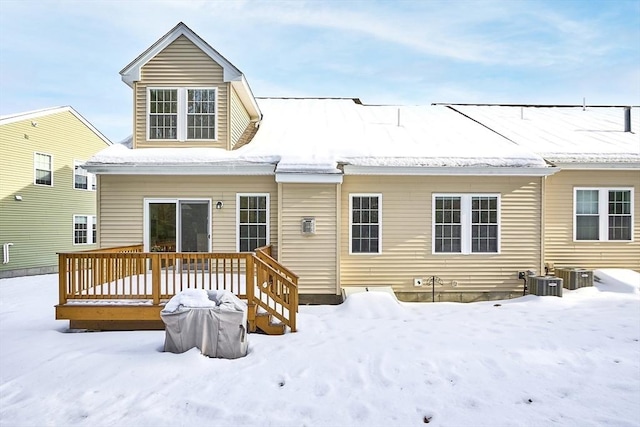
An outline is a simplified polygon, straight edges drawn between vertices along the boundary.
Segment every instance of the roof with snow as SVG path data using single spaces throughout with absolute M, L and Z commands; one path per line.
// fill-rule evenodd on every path
M 315 99 L 270 98 L 257 100 L 264 115 L 258 131 L 250 143 L 234 151 L 209 148 L 150 148 L 131 150 L 122 145 L 100 152 L 88 162 L 98 172 L 106 166 L 136 166 L 141 173 L 147 167 L 184 168 L 187 164 L 209 169 L 210 174 L 217 167 L 225 173 L 253 165 L 270 165 L 275 174 L 315 174 L 326 175 L 348 173 L 385 173 L 396 174 L 417 173 L 421 174 L 476 173 L 481 170 L 488 173 L 527 174 L 548 174 L 550 169 L 542 157 L 506 139 L 492 131 L 444 106 L 379 106 L 363 105 L 352 99 Z
M 557 164 L 587 165 L 591 164 L 629 166 L 640 169 L 640 108 L 630 108 L 630 131 L 625 132 L 625 107 L 590 106 L 581 107 L 523 106 L 478 105 L 460 105 L 450 104 L 451 108 L 495 131 L 524 148 L 540 155 L 550 162 Z

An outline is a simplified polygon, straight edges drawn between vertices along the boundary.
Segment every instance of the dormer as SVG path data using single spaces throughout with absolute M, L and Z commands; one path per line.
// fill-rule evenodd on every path
M 261 118 L 259 107 L 243 74 L 233 65 L 183 23 L 181 22 L 128 65 L 120 72 L 123 81 L 133 89 L 134 100 L 134 126 L 132 148 L 165 147 L 212 147 L 230 150 L 254 133 Z

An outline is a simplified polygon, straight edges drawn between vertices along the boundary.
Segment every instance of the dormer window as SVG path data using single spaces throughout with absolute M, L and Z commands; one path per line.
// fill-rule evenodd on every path
M 149 88 L 147 109 L 148 113 L 148 140 L 175 140 L 179 141 L 194 140 L 217 140 L 217 120 L 216 110 L 217 88 Z

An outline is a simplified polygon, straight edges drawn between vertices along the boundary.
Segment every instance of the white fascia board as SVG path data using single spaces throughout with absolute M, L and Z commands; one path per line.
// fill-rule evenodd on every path
M 640 162 L 610 163 L 606 162 L 588 163 L 582 163 L 574 162 L 568 163 L 556 162 L 552 162 L 556 167 L 562 170 L 622 170 L 620 171 L 629 170 L 640 170 Z
M 554 167 L 545 168 L 535 167 L 530 168 L 522 167 L 397 167 L 344 165 L 344 175 L 387 175 L 434 176 L 438 175 L 455 176 L 483 176 L 487 175 L 506 176 L 548 176 L 554 174 L 561 169 Z
M 223 80 L 226 82 L 240 80 L 243 76 L 241 72 L 232 64 L 183 23 L 181 22 L 128 65 L 120 72 L 122 79 L 128 86 L 133 87 L 133 83 L 141 79 L 141 68 L 149 61 L 179 37 L 183 35 L 186 37 L 214 61 L 223 67 Z
M 311 173 L 276 173 L 276 183 L 320 183 L 341 184 L 343 181 L 343 174 L 333 174 Z
M 113 164 L 93 164 L 87 163 L 82 167 L 92 173 L 100 175 L 207 175 L 251 176 L 262 175 L 274 175 L 275 166 L 270 164 L 252 165 L 237 165 L 232 164 L 222 165 L 196 165 L 174 164 L 151 165 Z
M 248 111 L 251 120 L 256 120 L 258 121 L 262 119 L 262 115 L 261 111 L 251 90 L 243 74 L 240 79 L 232 81 L 231 84 L 236 91 L 241 101 L 246 107 Z

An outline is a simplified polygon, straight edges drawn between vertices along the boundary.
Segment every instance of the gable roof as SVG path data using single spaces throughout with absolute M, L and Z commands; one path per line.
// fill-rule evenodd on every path
M 0 125 L 3 125 L 25 120 L 33 119 L 41 117 L 65 112 L 69 112 L 73 115 L 108 145 L 112 145 L 111 141 L 99 131 L 79 113 L 70 106 L 62 106 L 58 107 L 53 107 L 25 112 L 0 116 Z
M 199 36 L 194 32 L 183 22 L 179 22 L 176 26 L 163 36 L 120 71 L 122 79 L 128 86 L 133 87 L 133 83 L 140 80 L 142 67 L 163 50 L 177 39 L 182 36 L 186 37 L 204 53 L 223 68 L 223 81 L 231 83 L 243 103 L 248 110 L 251 119 L 257 119 L 261 118 L 261 113 L 256 101 L 243 73 Z
M 620 106 L 557 106 L 448 104 L 450 108 L 479 123 L 519 145 L 542 156 L 547 160 L 564 168 L 623 168 L 640 169 L 640 109 Z M 625 108 L 631 108 L 631 132 L 625 132 Z

